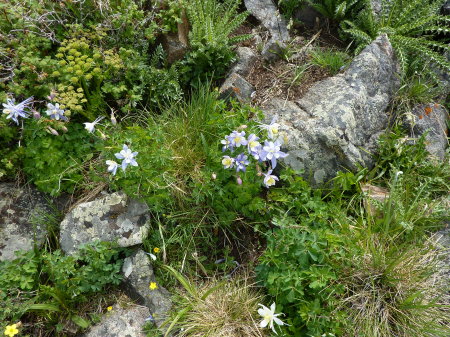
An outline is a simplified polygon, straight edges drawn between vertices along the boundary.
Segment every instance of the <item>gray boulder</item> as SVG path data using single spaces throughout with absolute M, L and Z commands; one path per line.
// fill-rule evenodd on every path
M 316 28 L 319 21 L 323 19 L 323 16 L 316 10 L 311 6 L 306 4 L 305 4 L 295 11 L 294 16 L 295 14 L 295 19 L 299 21 L 305 25 L 305 27 L 312 29 L 312 28 Z
M 142 328 L 146 322 L 146 320 L 150 315 L 149 309 L 141 306 L 136 306 L 125 308 L 121 308 L 117 305 L 115 305 L 112 311 L 107 313 L 103 318 L 101 322 L 91 328 L 87 333 L 82 336 L 87 337 L 146 337 L 146 334 L 142 330 Z
M 160 327 L 167 317 L 172 305 L 169 292 L 158 283 L 156 289 L 151 290 L 149 286 L 151 282 L 156 282 L 152 266 L 146 253 L 141 250 L 139 250 L 131 256 L 125 259 L 122 271 L 125 277 L 125 289 L 130 297 L 149 308 L 152 316 L 152 319 L 157 326 Z
M 270 61 L 278 58 L 278 55 L 285 46 L 285 44 L 289 39 L 289 32 L 288 32 L 286 20 L 282 17 L 277 8 L 272 0 L 243 0 L 248 11 L 261 22 L 264 27 L 269 31 L 271 37 L 264 47 L 262 53 L 262 55 L 265 59 Z
M 426 137 L 425 146 L 428 152 L 437 159 L 443 160 L 445 156 L 445 151 L 448 145 L 447 136 L 447 120 L 449 119 L 449 115 L 444 106 L 437 104 L 418 104 L 413 109 L 409 120 L 407 120 L 407 124 L 410 128 L 412 137 L 417 138 L 426 133 Z
M 34 244 L 41 245 L 46 236 L 47 232 L 44 223 L 37 221 L 40 214 L 51 211 L 46 200 L 42 194 L 32 187 L 22 188 L 17 188 L 13 183 L 2 183 L 0 186 L 0 261 L 5 260 L 13 260 L 15 257 L 15 252 L 20 250 L 27 251 L 32 249 Z
M 255 91 L 255 88 L 240 75 L 237 73 L 232 73 L 225 81 L 219 90 L 219 97 L 222 99 L 227 99 L 231 97 L 235 98 L 241 102 L 248 102 L 251 100 L 253 92 Z
M 284 160 L 286 164 L 297 170 L 302 170 L 314 185 L 322 184 L 335 176 L 338 171 L 348 169 L 356 171 L 359 166 L 370 167 L 374 164 L 371 154 L 376 151 L 378 137 L 387 127 L 388 118 L 384 111 L 393 95 L 399 86 L 398 67 L 392 47 L 386 35 L 381 35 L 361 52 L 353 61 L 344 73 L 324 80 L 314 85 L 300 100 L 293 102 L 275 99 L 264 110 L 267 119 L 270 120 L 275 116 L 280 124 L 280 131 L 285 133 L 289 140 L 284 149 L 290 154 Z
M 78 249 L 79 245 L 98 240 L 103 241 L 117 241 L 118 245 L 122 247 L 126 247 L 141 244 L 148 231 L 150 225 L 149 220 L 148 206 L 144 203 L 129 198 L 123 193 L 112 193 L 90 202 L 83 203 L 77 206 L 70 212 L 66 216 L 60 225 L 60 243 L 62 250 L 68 254 L 72 254 Z
M 237 61 L 233 66 L 230 71 L 229 74 L 236 73 L 244 77 L 246 77 L 249 73 L 257 59 L 257 55 L 255 53 L 251 48 L 245 47 L 238 47 L 236 53 L 237 51 Z

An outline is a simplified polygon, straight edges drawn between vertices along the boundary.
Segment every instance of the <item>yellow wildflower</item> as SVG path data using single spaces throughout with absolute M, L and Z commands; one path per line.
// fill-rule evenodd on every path
M 149 289 L 152 290 L 156 290 L 158 287 L 156 283 L 157 282 L 151 282 L 149 286 Z
M 112 306 L 108 306 L 107 309 L 107 311 L 112 311 L 113 307 Z
M 14 324 L 6 326 L 6 328 L 4 332 L 4 335 L 7 336 L 12 337 L 19 333 L 18 329 L 17 328 L 17 324 Z
M 159 253 L 160 252 L 160 248 L 156 247 L 153 249 L 154 253 Z

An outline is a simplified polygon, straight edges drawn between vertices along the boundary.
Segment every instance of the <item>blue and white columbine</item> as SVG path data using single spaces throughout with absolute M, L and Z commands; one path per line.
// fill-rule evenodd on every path
M 115 155 L 117 159 L 121 159 L 123 160 L 121 164 L 122 169 L 124 172 L 128 165 L 137 166 L 138 166 L 138 164 L 135 159 L 136 155 L 137 157 L 138 152 L 133 152 L 129 149 L 127 145 L 123 144 L 123 148 L 120 152 L 115 154 Z
M 277 159 L 287 157 L 288 155 L 280 150 L 280 142 L 278 141 L 272 142 L 274 141 L 265 141 L 264 145 L 260 153 L 260 156 L 261 160 L 266 161 L 266 160 L 271 161 L 272 170 L 276 167 L 277 163 Z
M 64 112 L 66 112 L 62 109 L 60 109 L 60 107 L 59 103 L 54 104 L 50 103 L 48 103 L 46 113 L 50 118 L 58 121 L 61 120 L 67 121 L 68 120 L 66 116 L 64 116 Z
M 233 131 L 230 135 L 225 138 L 229 140 L 231 146 L 234 148 L 235 146 L 236 148 L 238 147 L 247 145 L 247 141 L 245 138 L 245 132 L 243 131 L 239 132 L 237 131 Z
M 235 159 L 236 166 L 236 170 L 237 172 L 242 171 L 246 172 L 246 166 L 249 165 L 248 156 L 243 153 L 240 153 Z
M 34 97 L 30 97 L 20 103 L 16 104 L 15 103 L 15 99 L 13 98 L 10 99 L 8 98 L 6 103 L 3 103 L 3 113 L 7 115 L 6 119 L 10 119 L 13 120 L 18 126 L 18 117 L 27 118 L 29 117 L 29 112 L 26 112 L 25 109 L 28 108 Z

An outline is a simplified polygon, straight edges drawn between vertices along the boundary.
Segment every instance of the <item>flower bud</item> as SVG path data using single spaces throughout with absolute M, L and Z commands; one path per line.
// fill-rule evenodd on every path
M 59 136 L 59 133 L 54 129 L 48 126 L 46 129 L 47 132 L 56 136 Z
M 242 125 L 238 127 L 238 131 L 240 131 L 247 128 L 249 126 L 245 125 Z
M 33 110 L 33 118 L 36 119 L 40 119 L 41 117 L 40 113 L 36 110 Z
M 114 112 L 112 109 L 111 114 L 111 121 L 112 125 L 115 125 L 113 126 L 117 125 L 117 121 L 114 114 Z
M 238 185 L 242 185 L 243 182 L 240 176 L 238 176 L 236 180 Z
M 68 131 L 67 127 L 63 125 L 60 129 L 65 133 L 69 132 Z
M 212 173 L 211 177 L 213 181 L 214 180 L 218 177 L 217 176 L 216 173 Z

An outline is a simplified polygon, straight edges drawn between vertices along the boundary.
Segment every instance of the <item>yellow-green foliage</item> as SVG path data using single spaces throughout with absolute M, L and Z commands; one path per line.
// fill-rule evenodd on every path
M 120 71 L 124 69 L 124 62 L 116 50 L 103 48 L 102 43 L 102 39 L 106 36 L 106 32 L 102 29 L 90 30 L 92 31 L 81 30 L 74 26 L 72 37 L 63 41 L 58 49 L 57 56 L 59 68 L 51 74 L 54 83 L 60 83 L 55 86 L 55 96 L 54 101 L 61 104 L 61 108 L 66 110 L 66 116 L 74 112 L 78 112 L 90 117 L 84 110 L 89 110 L 89 105 L 96 105 L 92 100 L 100 95 L 100 84 L 105 80 L 114 76 Z

